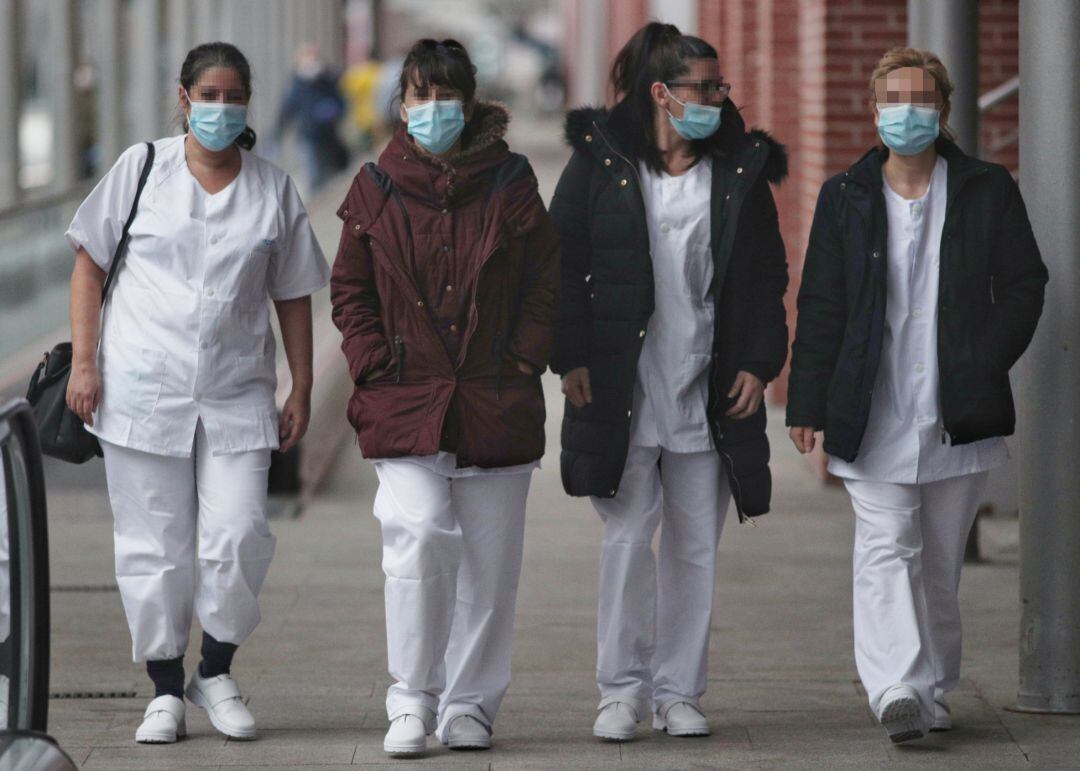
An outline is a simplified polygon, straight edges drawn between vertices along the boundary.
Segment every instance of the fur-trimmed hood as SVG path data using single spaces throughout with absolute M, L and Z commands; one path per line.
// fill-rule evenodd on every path
M 721 127 L 710 140 L 708 146 L 711 153 L 722 158 L 738 158 L 740 153 L 758 141 L 766 143 L 769 151 L 760 173 L 771 183 L 779 183 L 788 175 L 788 157 L 786 148 L 766 131 L 755 128 L 748 131 L 737 109 L 729 100 L 724 103 Z M 586 106 L 568 111 L 564 126 L 565 141 L 573 148 L 587 154 L 595 153 L 593 133 L 598 129 L 602 134 L 602 139 L 612 145 L 614 150 L 624 154 L 619 145 L 616 131 L 611 130 L 609 123 L 610 111 L 604 107 Z

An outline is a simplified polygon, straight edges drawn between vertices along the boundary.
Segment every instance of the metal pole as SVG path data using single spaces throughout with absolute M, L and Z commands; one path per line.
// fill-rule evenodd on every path
M 1050 276 L 1040 328 L 1021 365 L 1019 384 L 1020 590 L 1021 608 L 1018 707 L 1025 711 L 1080 713 L 1080 476 L 1073 468 L 1080 449 L 1080 294 L 1080 135 L 1074 123 L 1080 112 L 1080 84 L 1067 64 L 1080 58 L 1080 5 L 1073 0 L 1020 0 L 1020 150 L 1021 190 Z
M 579 103 L 601 105 L 605 102 L 607 55 L 607 0 L 582 0 L 579 9 L 579 18 L 577 47 L 579 67 Z
M 74 3 L 70 0 L 51 0 L 49 7 L 50 32 L 49 79 L 49 99 L 52 115 L 53 189 L 64 192 L 74 186 L 77 176 L 76 124 L 74 84 L 76 41 L 74 29 Z
M 16 204 L 20 198 L 19 173 L 19 128 L 21 112 L 21 99 L 19 53 L 19 8 L 16 0 L 0 0 L 0 209 Z
M 100 158 L 98 174 L 102 174 L 111 167 L 125 147 L 124 140 L 123 106 L 122 93 L 123 74 L 120 51 L 121 13 L 120 0 L 97 0 L 97 39 L 96 43 L 97 83 L 97 113 L 98 145 Z
M 955 88 L 951 100 L 951 113 L 948 121 L 962 150 L 972 156 L 978 153 L 978 126 L 979 66 L 978 49 L 979 29 L 977 0 L 908 0 L 908 41 L 911 46 L 932 51 L 939 56 L 947 69 Z
M 130 19 L 129 32 L 130 52 L 127 64 L 129 75 L 129 113 L 134 137 L 140 142 L 158 139 L 177 97 L 170 87 L 163 94 L 161 72 L 161 10 L 158 0 L 134 0 L 129 7 Z

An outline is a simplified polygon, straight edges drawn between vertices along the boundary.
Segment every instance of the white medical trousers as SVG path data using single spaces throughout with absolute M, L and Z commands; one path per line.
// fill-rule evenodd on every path
M 109 495 L 113 511 L 116 578 L 133 641 L 134 661 L 170 659 L 184 655 L 188 643 L 193 613 L 197 613 L 203 629 L 219 641 L 240 645 L 261 620 L 257 598 L 275 550 L 276 538 L 270 533 L 266 517 L 267 483 L 271 451 L 267 449 L 215 456 L 211 453 L 201 421 L 197 424 L 192 455 L 188 458 L 164 456 L 102 442 Z
M 389 674 L 396 680 L 388 689 L 386 704 L 389 720 L 424 706 L 438 716 L 438 737 L 444 740 L 448 724 L 457 715 L 472 715 L 490 730 L 510 681 L 513 621 L 522 557 L 526 500 L 532 473 L 496 473 L 450 478 L 409 460 L 395 459 L 376 462 L 379 484 L 373 508 L 382 528 Z
M 602 706 L 616 700 L 631 703 L 642 719 L 650 706 L 656 711 L 670 701 L 687 701 L 696 705 L 706 689 L 708 646 L 715 578 L 717 548 L 730 500 L 727 477 L 717 452 L 673 453 L 657 447 L 631 446 L 617 495 L 612 499 L 593 498 L 593 504 L 605 523 L 600 567 L 597 677 Z M 652 549 L 653 536 L 662 522 L 658 561 Z
M 854 641 L 857 668 L 874 713 L 879 715 L 881 697 L 891 685 L 906 684 L 917 690 L 927 722 L 932 718 L 935 699 L 940 700 L 958 683 L 961 652 L 961 625 L 958 592 L 965 545 L 989 474 L 981 472 L 923 484 L 905 484 L 844 480 L 856 515 L 853 569 Z

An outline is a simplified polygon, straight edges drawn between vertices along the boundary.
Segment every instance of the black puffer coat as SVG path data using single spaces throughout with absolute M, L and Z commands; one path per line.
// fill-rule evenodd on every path
M 557 310 L 552 369 L 561 375 L 581 366 L 589 367 L 593 402 L 580 409 L 567 402 L 563 423 L 561 470 L 567 494 L 613 497 L 618 489 L 629 447 L 630 413 L 643 334 L 654 308 L 654 284 L 645 210 L 636 166 L 621 148 L 605 109 L 584 108 L 568 114 L 565 136 L 574 150 L 549 208 L 562 242 L 561 295 Z M 740 518 L 767 513 L 771 491 L 764 407 L 746 420 L 733 420 L 723 415 L 734 402 L 726 396 L 739 370 L 749 371 L 766 383 L 777 376 L 786 360 L 788 338 L 783 297 L 787 282 L 787 266 L 770 185 L 787 175 L 785 150 L 762 131 L 747 132 L 737 112 L 729 101 L 724 106 L 722 126 L 708 145 L 713 164 L 711 204 L 711 241 L 714 264 L 713 295 L 716 307 L 708 412 L 714 443 L 723 460 Z
M 940 251 L 937 339 L 941 413 L 945 432 L 941 439 L 957 445 L 1014 432 L 1015 414 L 1008 372 L 1030 342 L 1041 313 L 1048 274 L 1039 252 L 1018 186 L 1005 167 L 966 156 L 955 144 L 939 138 L 936 150 L 948 163 L 946 206 Z M 874 147 L 848 170 L 826 181 L 819 196 L 799 292 L 797 335 L 794 343 L 786 424 L 824 430 L 824 451 L 849 462 L 856 458 L 869 417 L 871 398 L 883 349 L 888 256 L 882 169 L 888 150 Z

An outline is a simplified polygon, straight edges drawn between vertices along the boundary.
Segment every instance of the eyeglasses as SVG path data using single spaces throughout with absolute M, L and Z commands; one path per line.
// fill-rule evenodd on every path
M 727 98 L 731 90 L 731 85 L 720 80 L 716 81 L 669 81 L 664 84 L 671 88 L 677 88 L 704 98 L 711 100 L 721 101 Z

